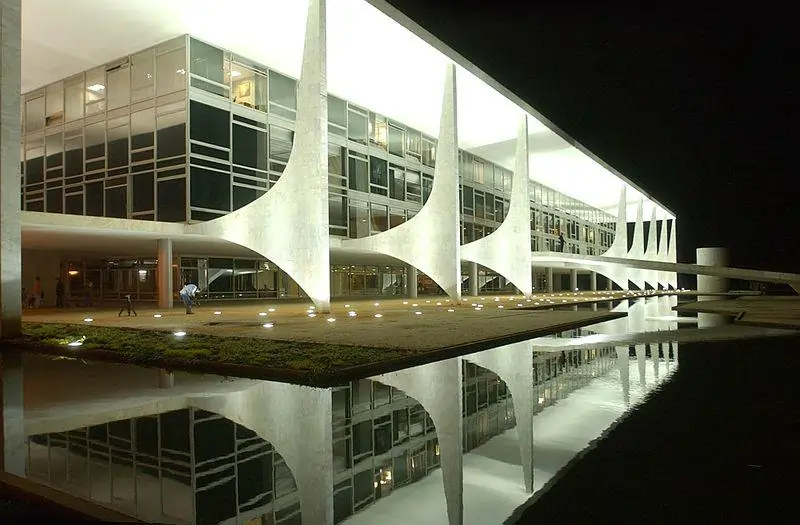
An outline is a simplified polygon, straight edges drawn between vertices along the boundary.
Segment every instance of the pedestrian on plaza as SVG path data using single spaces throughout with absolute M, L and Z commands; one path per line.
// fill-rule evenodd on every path
M 192 303 L 198 288 L 196 285 L 191 283 L 187 281 L 184 285 L 182 289 L 180 290 L 179 295 L 186 309 L 186 314 L 193 314 L 192 307 Z
M 558 240 L 559 244 L 559 250 L 560 252 L 564 252 L 564 250 L 566 242 L 562 232 L 559 232 L 559 236 Z
M 132 301 L 131 295 L 128 294 L 123 297 L 125 297 L 125 301 L 118 314 L 118 316 L 121 316 L 122 312 L 127 309 L 128 316 L 130 316 L 132 311 L 134 316 L 138 316 Z
M 36 276 L 34 281 L 33 290 L 33 295 L 34 299 L 33 306 L 35 308 L 41 307 L 43 302 L 44 297 L 44 293 L 40 277 Z
M 64 308 L 64 301 L 65 287 L 63 282 L 60 278 L 56 278 L 56 308 Z

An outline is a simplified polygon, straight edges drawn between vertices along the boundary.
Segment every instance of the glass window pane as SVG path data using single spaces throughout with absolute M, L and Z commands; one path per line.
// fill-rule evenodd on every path
M 63 188 L 56 188 L 47 190 L 46 195 L 46 211 L 49 213 L 63 213 Z
M 180 48 L 157 57 L 157 95 L 159 96 L 183 89 L 186 89 L 186 69 L 185 50 Z
M 268 107 L 267 92 L 267 77 L 261 73 L 255 72 L 251 69 L 239 64 L 233 64 L 231 68 L 231 92 L 232 100 L 236 103 L 248 107 L 257 109 L 266 112 Z
M 64 118 L 64 99 L 63 82 L 57 82 L 46 87 L 46 126 L 63 122 Z
M 345 101 L 335 96 L 329 95 L 328 98 L 328 118 L 330 122 L 341 127 L 347 127 L 347 106 Z
M 86 115 L 89 115 L 103 112 L 106 108 L 106 95 L 107 87 L 104 67 L 100 67 L 86 72 L 86 88 L 85 95 Z
M 84 170 L 83 147 L 83 135 L 79 135 L 75 137 L 64 140 L 65 158 L 65 177 L 74 176 L 82 174 Z
M 270 70 L 269 79 L 269 101 L 280 105 L 291 110 L 296 110 L 296 85 L 295 80 Z
M 67 121 L 70 121 L 82 118 L 84 115 L 84 80 L 83 75 L 78 75 L 64 81 L 65 98 L 65 116 Z
M 63 165 L 63 141 L 62 134 L 60 133 L 48 134 L 46 137 L 45 144 L 46 164 L 46 168 L 59 167 Z
M 85 187 L 85 214 L 88 216 L 94 216 L 103 217 L 104 204 L 103 183 L 104 182 L 100 181 L 99 182 L 87 183 Z
M 253 128 L 233 124 L 233 141 L 232 156 L 234 164 L 250 167 L 263 170 L 267 170 L 267 133 Z
M 270 126 L 269 141 L 269 158 L 272 160 L 276 160 L 282 162 L 288 162 L 292 147 L 293 139 L 293 132 L 290 130 L 276 126 Z
M 347 227 L 348 223 L 347 210 L 347 199 L 345 196 L 336 194 L 329 194 L 329 225 L 334 226 Z
M 154 210 L 154 201 L 155 195 L 154 176 L 152 172 L 144 173 L 132 175 L 132 211 L 137 212 L 150 211 Z
M 350 156 L 348 163 L 349 189 L 365 192 L 369 192 L 369 172 L 368 163 L 364 160 L 363 160 Z
M 389 188 L 390 192 L 389 196 L 394 199 L 401 200 L 405 200 L 405 171 L 402 167 L 391 165 L 389 171 Z
M 351 110 L 348 113 L 348 139 L 364 144 L 367 144 L 368 128 L 366 116 Z
M 105 217 L 123 218 L 127 218 L 127 186 L 119 186 L 111 188 L 107 188 L 105 195 Z
M 180 178 L 178 179 L 164 180 L 158 181 L 157 196 L 157 220 L 168 222 L 184 222 L 186 219 L 186 178 Z
M 36 138 L 28 136 L 26 140 L 25 153 L 25 180 L 26 184 L 33 184 L 42 182 L 44 178 L 44 137 L 38 137 Z
M 389 152 L 395 155 L 402 156 L 404 155 L 404 151 L 405 133 L 403 129 L 395 126 L 389 126 L 388 131 L 388 148 Z
M 230 112 L 194 101 L 190 101 L 190 139 L 199 141 L 226 148 L 230 147 Z
M 238 186 L 233 186 L 233 210 L 238 209 L 248 204 L 264 194 L 264 191 L 253 188 Z
M 157 158 L 162 159 L 186 154 L 186 112 L 182 110 L 171 114 L 159 116 L 157 119 Z
M 416 156 L 420 156 L 421 152 L 421 134 L 417 131 L 410 128 L 406 130 L 406 152 L 412 155 Z
M 388 124 L 386 118 L 373 112 L 370 112 L 369 120 L 370 142 L 377 145 L 380 149 L 387 150 L 388 134 Z
M 127 64 L 123 64 L 107 71 L 108 109 L 115 109 L 129 105 L 130 101 L 130 70 Z
M 349 234 L 350 238 L 359 238 L 369 236 L 369 211 L 366 203 L 358 202 L 351 199 L 349 205 Z
M 83 215 L 84 211 L 83 206 L 83 193 L 77 193 L 79 194 L 65 195 L 65 213 L 75 215 Z
M 107 141 L 107 167 L 111 168 L 127 166 L 129 163 L 129 126 L 127 116 L 108 122 Z
M 135 150 L 154 146 L 155 116 L 155 110 L 152 108 L 132 113 L 131 116 L 131 149 Z
M 106 144 L 105 122 L 100 122 L 85 126 L 84 130 L 86 154 L 85 155 L 87 160 L 101 158 L 105 156 L 105 142 Z
M 155 49 L 150 49 L 134 55 L 131 59 L 130 86 L 131 92 L 131 101 L 134 102 L 153 98 L 155 92 L 154 88 L 155 58 Z
M 190 41 L 190 72 L 194 74 L 221 84 L 225 83 L 224 60 L 224 54 L 223 50 L 192 38 Z
M 33 99 L 26 100 L 25 107 L 25 129 L 27 132 L 39 130 L 43 129 L 45 126 L 45 96 L 41 96 Z
M 225 173 L 203 168 L 192 166 L 191 171 L 190 189 L 191 195 L 190 206 L 225 211 L 230 211 L 231 183 L 231 178 L 230 173 Z
M 370 207 L 371 213 L 371 232 L 382 232 L 388 230 L 388 213 L 387 206 L 371 203 Z M 376 404 L 377 402 L 377 396 L 376 398 Z

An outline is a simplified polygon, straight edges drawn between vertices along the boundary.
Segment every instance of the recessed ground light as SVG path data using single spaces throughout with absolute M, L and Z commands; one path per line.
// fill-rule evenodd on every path
M 481 311 L 483 309 L 480 307 L 475 307 L 476 312 L 477 311 Z
M 518 302 L 517 307 L 521 307 L 524 305 L 521 303 L 519 303 Z
M 350 308 L 351 305 L 349 304 L 345 304 L 344 307 L 346 308 Z
M 498 302 L 500 300 L 499 297 L 495 297 L 494 300 L 496 302 Z
M 177 337 L 183 337 L 187 335 L 188 334 L 184 331 L 175 331 L 173 335 Z
M 214 315 L 221 315 L 222 312 L 220 311 L 216 311 L 215 310 Z
M 382 318 L 383 316 L 382 314 L 378 313 L 379 314 L 375 314 L 374 317 L 377 318 Z
M 274 312 L 277 310 L 274 308 L 270 308 L 269 307 L 268 312 Z
M 436 304 L 437 306 L 441 306 L 443 304 L 441 302 L 437 302 Z
M 498 305 L 498 309 L 503 309 L 504 307 L 504 305 Z
M 308 314 L 310 314 L 314 313 L 314 310 L 313 309 L 310 309 L 306 310 L 307 315 Z
M 407 301 L 403 301 L 402 303 L 403 305 L 407 305 L 410 303 Z
M 336 321 L 336 319 L 332 317 L 326 319 L 327 322 L 331 323 Z
M 263 326 L 263 328 L 273 328 L 274 326 L 274 324 L 270 322 L 271 323 L 265 323 Z
M 267 313 L 265 312 L 259 312 L 259 314 L 257 315 L 264 317 L 262 316 L 267 316 Z
M 374 305 L 374 306 L 378 307 L 376 306 L 380 306 L 380 303 L 379 302 L 375 302 Z
M 162 314 L 157 313 L 152 316 L 155 318 L 161 318 L 162 316 Z
M 315 313 L 309 313 L 308 316 L 309 318 L 313 318 L 316 317 L 317 314 Z
M 453 312 L 456 310 L 452 309 L 448 309 L 447 311 L 452 313 Z
M 82 345 L 83 343 L 83 341 L 78 340 L 76 341 L 75 341 L 68 343 L 68 346 L 73 347 L 77 347 Z
M 418 304 L 417 303 L 413 303 L 412 306 L 413 307 L 418 307 Z
M 473 307 L 476 307 L 477 305 L 477 303 L 471 303 L 472 308 Z
M 421 311 L 417 311 L 416 310 L 415 315 L 422 315 L 422 312 Z
M 309 306 L 310 311 L 311 310 L 315 310 L 316 308 L 316 307 L 312 305 L 313 306 Z
M 426 300 L 426 303 L 430 303 L 431 301 L 430 300 Z
M 93 322 L 94 319 L 90 317 L 88 317 L 83 319 L 84 322 Z
M 349 317 L 356 317 L 357 315 L 358 314 L 354 311 L 349 311 L 348 314 Z

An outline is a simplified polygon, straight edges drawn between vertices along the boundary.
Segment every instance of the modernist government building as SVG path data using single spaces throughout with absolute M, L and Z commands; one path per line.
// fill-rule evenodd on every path
M 21 294 L 41 276 L 46 304 L 54 303 L 55 278 L 65 278 L 69 293 L 113 300 L 127 296 L 169 307 L 181 282 L 195 282 L 203 296 L 215 299 L 307 297 L 324 310 L 335 296 L 445 294 L 456 300 L 463 294 L 590 288 L 612 283 L 656 288 L 676 285 L 673 273 L 614 270 L 602 257 L 675 262 L 675 214 L 567 136 L 523 101 L 381 0 L 246 0 L 244 9 L 209 0 L 198 5 L 184 0 L 93 3 L 3 0 L 3 224 L 21 226 Z M 18 79 L 21 94 L 18 178 L 14 104 L 8 96 Z M 13 69 L 15 19 L 22 27 L 21 77 Z M 5 233 L 4 248 L 13 245 L 13 233 Z M 18 194 L 20 211 L 11 197 Z

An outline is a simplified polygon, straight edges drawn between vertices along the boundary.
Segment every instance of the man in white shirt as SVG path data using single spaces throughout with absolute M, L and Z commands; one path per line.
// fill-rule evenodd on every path
M 179 292 L 179 295 L 186 308 L 186 314 L 193 314 L 192 307 L 192 301 L 198 289 L 196 285 L 187 282 L 184 286 Z

